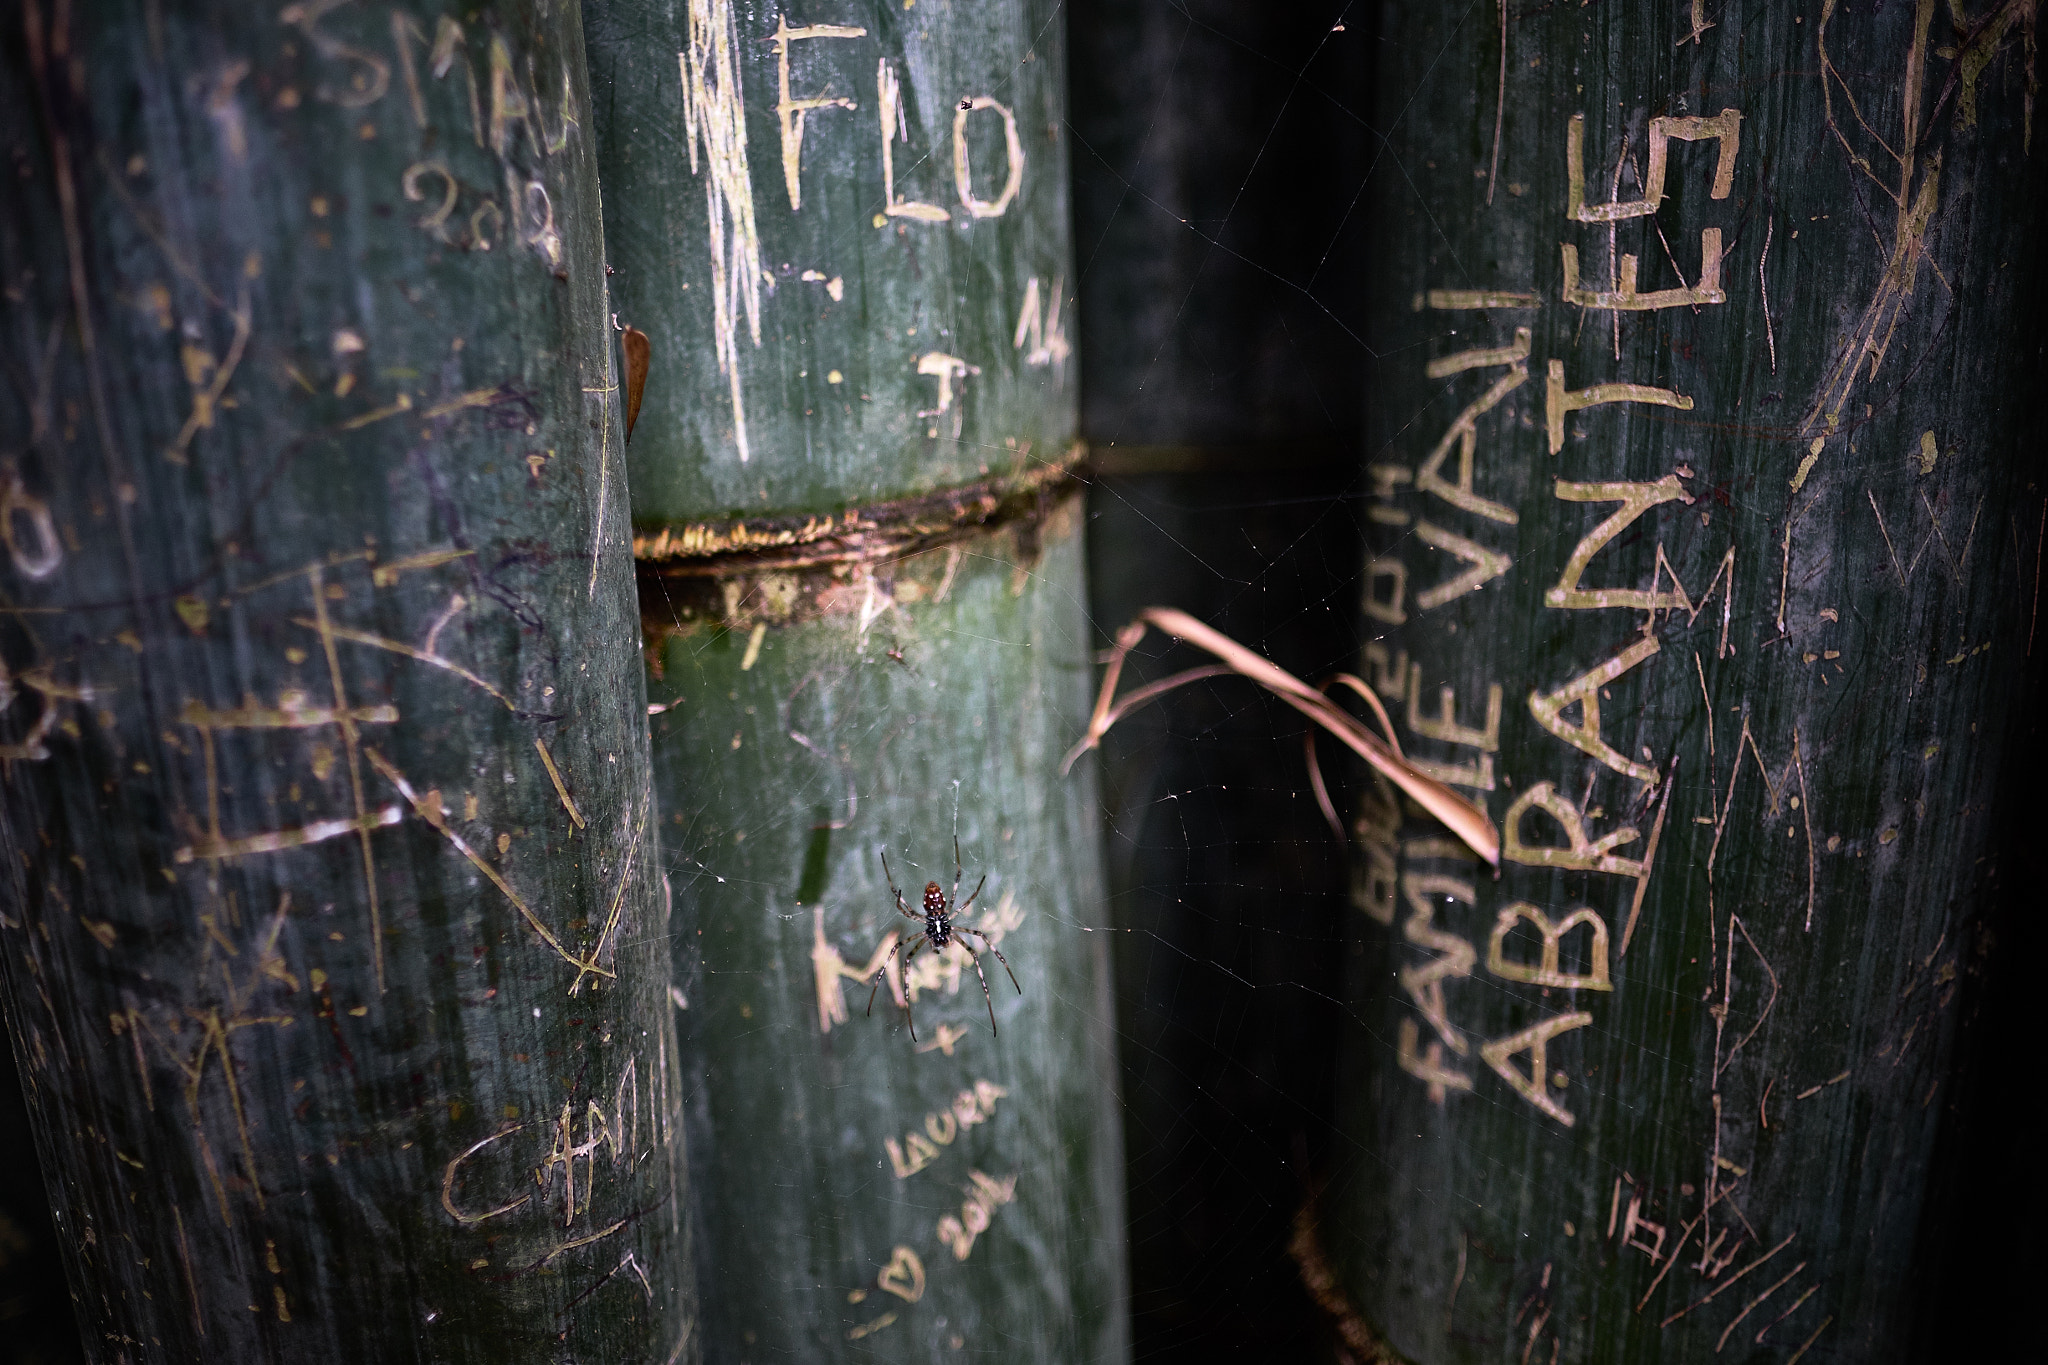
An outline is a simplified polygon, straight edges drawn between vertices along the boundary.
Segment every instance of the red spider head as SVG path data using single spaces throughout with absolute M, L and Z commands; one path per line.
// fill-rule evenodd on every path
M 923 913 L 928 917 L 940 915 L 945 909 L 945 899 L 938 882 L 928 882 L 923 895 Z

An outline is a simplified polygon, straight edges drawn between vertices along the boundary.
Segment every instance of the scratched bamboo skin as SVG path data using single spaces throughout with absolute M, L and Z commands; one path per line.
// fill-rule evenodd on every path
M 1127 1358 L 1122 1182 L 1106 939 L 1104 933 L 1095 784 L 1056 773 L 1085 706 L 1091 666 L 1086 624 L 1072 590 L 1082 576 L 1078 517 L 1071 503 L 1036 556 L 1004 535 L 951 559 L 942 549 L 883 572 L 901 604 L 864 628 L 856 613 L 765 631 L 756 657 L 746 631 L 672 636 L 651 696 L 676 702 L 651 722 L 689 1009 L 679 1019 L 692 1085 L 690 1127 L 702 1225 L 706 1359 L 959 1359 L 978 1350 L 1021 1361 L 1117 1361 Z M 879 854 L 913 904 L 928 879 L 952 891 L 955 801 L 967 896 L 985 873 L 989 881 L 961 923 L 989 930 L 1018 978 L 1020 996 L 993 955 L 983 954 L 999 1035 L 972 970 L 922 951 L 909 966 L 918 1042 L 907 1032 L 893 981 L 869 984 L 894 936 L 922 931 L 896 913 Z M 983 1185 L 975 1171 L 1004 1186 L 979 1234 L 964 1206 Z
M 692 528 L 710 519 L 815 512 L 953 487 L 1064 458 L 1073 430 L 1066 415 L 1073 381 L 1064 317 L 1071 302 L 1062 23 L 1048 0 L 917 6 L 848 0 L 798 15 L 761 0 L 606 0 L 586 7 L 600 105 L 608 236 L 619 320 L 649 333 L 653 365 L 630 455 L 636 526 L 643 555 L 696 552 Z
M 697 0 L 587 7 L 618 321 L 649 334 L 652 368 L 631 448 L 633 512 L 651 654 L 657 781 L 675 908 L 702 1262 L 708 1360 L 933 1358 L 980 1350 L 1033 1361 L 1117 1361 L 1128 1355 L 1120 1159 L 1105 946 L 1098 935 L 1102 889 L 1092 776 L 1055 771 L 1087 711 L 1086 591 L 1075 502 L 1056 477 L 1074 442 L 1076 377 L 1063 321 L 1070 303 L 1061 19 L 1046 3 L 902 4 L 857 0 L 791 13 L 766 4 Z M 913 905 L 927 879 L 951 888 L 955 799 L 968 878 L 990 882 L 962 923 L 991 927 L 1024 992 L 984 956 L 1002 1033 L 994 1038 L 973 970 L 918 986 L 919 1051 L 887 986 L 864 1018 L 877 949 L 920 926 L 896 916 L 878 858 L 884 847 Z
M 664 904 L 657 880 L 627 520 L 581 34 L 573 9 L 509 2 L 457 9 L 196 4 L 15 8 L 0 39 L 0 119 L 21 141 L 0 221 L 6 385 L 0 392 L 5 555 L 0 561 L 0 976 L 88 1356 L 96 1360 L 674 1360 L 695 1326 Z
M 1973 1103 L 1957 1084 L 1992 1044 L 1978 1010 L 2012 953 L 1995 922 L 2018 871 L 1999 824 L 2026 788 L 2024 697 L 2041 682 L 2030 595 L 2040 555 L 2039 408 L 2011 396 L 2036 373 L 2041 177 L 2026 152 L 2030 51 L 2013 7 L 1964 19 L 1930 3 L 1879 10 L 1673 5 L 1516 13 L 1503 59 L 1495 11 L 1415 6 L 1386 16 L 1381 117 L 1393 136 L 1373 184 L 1381 360 L 1373 367 L 1368 668 L 1414 757 L 1456 768 L 1502 824 L 1507 856 L 1498 882 L 1411 814 L 1371 802 L 1360 820 L 1358 1029 L 1340 1072 L 1355 1153 L 1321 1198 L 1319 1237 L 1351 1313 L 1355 1353 L 1426 1362 L 1934 1360 L 1970 1337 L 1984 1290 L 1938 1274 L 1963 1225 Z M 1603 207 L 1644 198 L 1665 132 L 1664 197 L 1652 217 Z M 1455 422 L 1472 415 L 1472 474 L 1462 480 Z M 1554 954 L 1537 932 L 1586 909 Z M 1436 591 L 1469 570 L 1474 590 Z

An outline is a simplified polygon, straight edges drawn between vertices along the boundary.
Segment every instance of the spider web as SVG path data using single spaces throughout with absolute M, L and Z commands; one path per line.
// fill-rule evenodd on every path
M 1363 5 L 1252 6 L 1163 0 L 1069 15 L 1084 429 L 1104 474 L 1090 495 L 1089 571 L 1099 645 L 1147 604 L 1179 606 L 1311 682 L 1359 669 L 1369 461 L 1363 379 L 1381 360 L 1416 366 L 1414 355 L 1382 356 L 1366 341 L 1364 199 L 1405 196 L 1430 211 L 1371 119 L 1378 13 Z M 1352 1008 L 1363 929 L 1351 899 L 1352 851 L 1325 826 L 1303 767 L 1304 724 L 1293 710 L 1238 677 L 1207 678 L 1120 722 L 1103 745 L 1136 1359 L 1331 1359 L 1333 1337 L 1288 1251 L 1294 1216 L 1334 1171 L 1375 1161 L 1372 1132 L 1341 1124 L 1336 1055 L 1367 1040 L 1385 1058 L 1395 1048 Z M 1126 666 L 1126 688 L 1208 660 L 1151 635 Z M 1476 3 L 1443 9 L 1443 51 L 1505 21 L 1508 8 Z M 1420 1222 L 1469 1219 L 1469 1195 L 1406 1187 L 1399 1196 Z M 1323 746 L 1337 811 L 1355 812 L 1361 774 Z M 1429 411 L 1401 430 L 1383 413 L 1374 430 L 1413 451 L 1448 414 Z M 1727 249 L 1755 269 L 1767 225 L 1733 226 Z M 1737 628 L 1764 634 L 1765 595 L 1749 589 L 1735 603 Z M 1640 170 L 1615 165 L 1602 199 L 1639 193 Z M 1459 1102 L 1512 1109 L 1524 1100 L 1485 1084 Z M 1728 995 L 1753 1037 L 1767 1003 L 1740 997 L 1730 980 Z M 1677 1009 L 1699 1009 L 1698 993 L 1642 981 Z M 1422 92 L 1436 76 L 1424 51 L 1401 83 Z M 1489 263 L 1448 259 L 1447 275 L 1485 280 Z M 1554 537 L 1532 556 L 1561 563 L 1573 548 Z M 1677 788 L 1698 805 L 1707 775 L 1686 773 Z M 1784 333 L 1755 338 L 1778 365 Z M 1473 108 L 1492 113 L 1491 70 Z M 1633 250 L 1666 268 L 1651 236 Z M 1471 128 L 1481 171 L 1489 133 Z M 1712 641 L 1715 620 L 1700 618 L 1695 637 Z M 1769 519 L 1757 502 L 1733 514 Z
M 1363 377 L 1378 357 L 1364 339 L 1364 194 L 1370 177 L 1397 176 L 1370 121 L 1373 15 L 1362 3 L 1246 4 L 1220 0 L 1114 0 L 1067 11 L 1081 424 L 1103 470 L 1088 500 L 1089 610 L 1098 649 L 1146 604 L 1177 605 L 1312 682 L 1360 666 L 1367 462 Z M 1350 892 L 1353 851 L 1327 827 L 1306 777 L 1302 718 L 1251 683 L 1228 677 L 1200 681 L 1119 723 L 1102 745 L 1102 818 L 1111 896 L 1100 921 L 1071 920 L 1063 931 L 1112 934 L 1135 1357 L 1138 1361 L 1329 1359 L 1331 1335 L 1287 1250 L 1296 1214 L 1330 1170 L 1359 1155 L 1363 1138 L 1337 1126 L 1336 1054 L 1365 1025 L 1345 1002 L 1348 961 L 1361 944 Z M 1128 686 L 1199 662 L 1153 635 L 1131 658 Z M 1323 770 L 1340 813 L 1356 809 L 1359 773 L 1324 744 Z M 907 900 L 926 877 L 952 885 L 950 850 L 894 869 Z M 711 876 L 684 830 L 667 848 L 678 873 Z M 1473 3 L 1455 23 L 1490 24 L 1492 7 Z M 964 894 L 979 875 L 970 851 Z
M 1176 605 L 1311 681 L 1356 670 L 1364 532 L 1356 485 L 1362 465 L 1362 227 L 1356 208 L 1375 142 L 1366 120 L 1370 55 L 1364 7 L 1149 3 L 1073 9 L 1068 23 L 1084 429 L 1104 473 L 1090 497 L 1091 604 L 1101 644 L 1146 604 Z M 1342 1031 L 1359 1027 L 1341 1001 L 1350 933 L 1349 851 L 1321 816 L 1304 770 L 1302 718 L 1251 683 L 1228 677 L 1200 681 L 1121 721 L 1105 741 L 1102 766 L 1118 1018 L 1136 1359 L 1328 1359 L 1329 1332 L 1287 1251 L 1293 1220 L 1333 1155 L 1335 1060 Z M 1203 661 L 1152 634 L 1127 666 L 1127 686 Z M 1322 754 L 1339 811 L 1352 806 L 1332 744 Z

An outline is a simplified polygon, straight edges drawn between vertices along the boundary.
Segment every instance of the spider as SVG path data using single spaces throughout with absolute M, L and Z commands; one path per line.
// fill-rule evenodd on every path
M 1021 996 L 1021 987 L 999 949 L 982 932 L 953 924 L 953 916 L 966 913 L 986 883 L 986 873 L 964 903 L 958 903 L 958 888 L 963 876 L 958 842 L 955 838 L 956 878 L 951 899 L 944 894 L 937 882 L 928 882 L 923 894 L 922 917 L 910 910 L 895 883 L 883 851 L 881 860 L 899 913 L 915 922 L 921 920 L 921 936 L 907 954 L 902 952 L 904 940 L 898 941 L 891 955 L 900 955 L 900 965 L 906 969 L 911 961 L 926 945 L 943 952 L 955 939 L 980 938 L 988 951 L 993 952 Z M 975 951 L 963 942 L 982 986 L 989 1013 L 993 1037 L 997 1034 L 990 991 Z M 888 963 L 886 959 L 876 974 L 867 1011 L 869 1015 Z M 917 1040 L 907 992 L 903 1003 L 913 1042 Z

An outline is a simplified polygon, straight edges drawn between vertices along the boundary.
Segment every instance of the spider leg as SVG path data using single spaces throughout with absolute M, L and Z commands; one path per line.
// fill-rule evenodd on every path
M 958 888 L 964 876 L 961 864 L 960 850 L 956 834 L 954 839 L 956 856 L 956 879 L 952 891 L 952 896 L 949 904 L 958 906 Z
M 982 939 L 988 951 L 992 952 L 1003 965 L 1017 991 L 1021 996 L 1021 988 L 1009 966 L 1006 959 L 989 939 L 986 934 L 980 931 L 971 929 L 954 929 L 956 936 L 963 934 L 969 934 Z
M 881 852 L 881 858 L 890 887 L 894 894 L 896 907 L 901 915 L 916 921 L 921 921 L 921 917 L 913 913 L 906 907 L 902 894 L 893 881 L 893 876 L 890 872 L 886 860 L 886 850 Z
M 992 999 L 987 982 L 979 963 L 978 957 L 970 951 L 970 960 L 974 966 L 981 983 L 988 1009 L 991 1024 L 992 1036 L 998 1036 L 992 1005 Z
M 901 964 L 907 977 L 909 964 L 928 943 L 927 939 L 919 939 L 901 959 Z M 906 983 L 903 999 L 903 1005 L 913 1042 L 918 1041 L 909 1004 L 909 995 Z M 878 971 L 878 979 L 871 989 L 870 1012 L 874 998 L 880 984 Z M 903 940 L 898 940 L 897 949 L 900 953 Z M 887 964 L 885 960 L 884 971 Z
M 928 940 L 920 939 L 903 960 L 906 978 L 903 1005 L 907 1025 L 914 1043 L 918 1041 L 910 1004 L 907 974 L 908 963 L 927 945 Z
M 959 905 L 951 911 L 951 915 L 958 916 L 962 915 L 978 896 L 985 885 L 986 879 L 986 873 L 963 905 Z M 957 884 L 954 892 L 957 898 Z
M 888 961 L 885 956 L 884 962 L 875 975 L 867 1010 L 867 1016 L 871 1017 L 873 1003 L 881 981 L 887 969 Z M 903 940 L 899 938 L 891 951 L 890 956 L 900 955 L 903 947 Z

